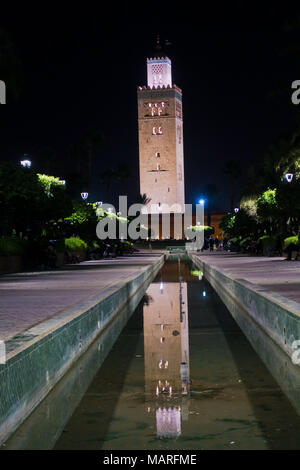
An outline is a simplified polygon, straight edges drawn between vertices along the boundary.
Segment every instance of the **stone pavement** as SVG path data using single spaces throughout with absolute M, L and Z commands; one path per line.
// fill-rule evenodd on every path
M 0 276 L 0 340 L 4 341 L 53 316 L 67 307 L 71 307 L 80 302 L 123 280 L 125 282 L 128 277 L 138 274 L 145 267 L 155 262 L 162 253 L 151 253 L 141 252 L 135 255 L 109 260 L 89 261 L 76 265 L 67 265 L 57 270 L 44 272 L 20 273 Z
M 198 256 L 204 262 L 219 268 L 223 269 L 232 275 L 237 279 L 244 279 L 255 284 L 262 286 L 267 289 L 294 301 L 300 303 L 300 261 L 286 261 L 285 258 L 261 257 L 257 257 L 223 252 L 205 253 L 205 252 Z

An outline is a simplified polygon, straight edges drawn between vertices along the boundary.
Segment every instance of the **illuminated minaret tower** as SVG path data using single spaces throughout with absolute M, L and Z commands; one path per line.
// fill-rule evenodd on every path
M 140 190 L 140 194 L 146 194 L 151 200 L 149 207 L 151 213 L 165 213 L 164 204 L 171 206 L 174 213 L 183 213 L 185 201 L 184 190 L 184 170 L 183 137 L 182 92 L 177 86 L 172 84 L 172 75 L 171 60 L 162 53 L 162 49 L 158 37 L 157 41 L 155 57 L 147 59 L 147 87 L 138 87 L 138 112 L 139 146 Z

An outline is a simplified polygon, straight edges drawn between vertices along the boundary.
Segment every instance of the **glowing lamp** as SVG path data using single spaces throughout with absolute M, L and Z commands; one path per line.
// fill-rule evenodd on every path
M 88 196 L 88 193 L 87 192 L 83 192 L 82 194 L 81 192 L 81 196 L 83 200 L 87 200 Z
M 33 163 L 29 160 L 23 160 L 20 162 L 22 166 L 26 168 L 30 168 L 32 164 Z
M 285 177 L 288 183 L 291 183 L 293 181 L 294 175 L 290 173 L 288 174 L 286 174 Z

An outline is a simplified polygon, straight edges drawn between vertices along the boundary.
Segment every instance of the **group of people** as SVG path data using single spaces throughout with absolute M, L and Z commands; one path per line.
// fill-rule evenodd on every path
M 216 238 L 213 238 L 212 234 L 209 238 L 207 237 L 205 237 L 204 242 L 204 244 L 201 251 L 208 250 L 209 248 L 210 252 L 217 251 L 223 251 L 224 247 L 223 241 L 221 240 L 216 236 Z
M 87 252 L 87 256 L 89 260 L 95 260 L 105 258 L 115 258 L 119 256 L 123 256 L 125 254 L 132 254 L 138 250 L 134 248 L 132 244 L 125 244 L 121 242 L 117 243 L 107 243 L 97 248 L 89 246 Z

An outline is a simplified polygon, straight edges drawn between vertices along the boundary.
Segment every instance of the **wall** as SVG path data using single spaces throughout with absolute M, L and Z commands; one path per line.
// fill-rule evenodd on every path
M 0 444 L 6 440 L 47 395 L 70 368 L 92 343 L 105 329 L 132 297 L 141 289 L 145 292 L 150 283 L 164 263 L 164 256 L 160 256 L 154 264 L 145 267 L 139 275 L 130 277 L 113 288 L 109 288 L 95 296 L 71 308 L 67 309 L 48 320 L 39 324 L 6 342 L 7 358 L 6 364 L 0 365 Z
M 22 258 L 21 256 L 0 256 L 0 274 L 11 273 L 13 273 L 22 271 L 23 267 L 23 263 Z
M 236 304 L 243 309 L 270 338 L 291 358 L 294 352 L 293 345 L 294 341 L 300 340 L 300 304 L 297 303 L 259 286 L 242 279 L 235 279 L 221 269 L 210 266 L 208 263 L 202 261 L 195 255 L 190 255 L 191 259 L 203 272 L 205 277 L 210 283 L 234 317 Z
M 139 147 L 140 185 L 140 190 L 141 194 L 146 193 L 151 199 L 149 206 L 154 205 L 157 210 L 153 209 L 150 211 L 154 213 L 159 213 L 158 208 L 158 203 L 172 205 L 177 204 L 184 205 L 184 182 L 183 149 L 182 108 L 182 99 L 181 90 L 174 86 L 173 88 L 143 89 L 138 89 L 138 113 Z M 165 103 L 160 116 L 156 115 L 152 116 L 150 104 L 160 104 Z M 152 135 L 153 127 L 162 127 L 162 135 Z M 182 213 L 181 206 L 176 212 Z M 160 153 L 160 157 L 156 158 L 156 153 Z M 157 165 L 160 165 L 160 171 L 157 171 Z

